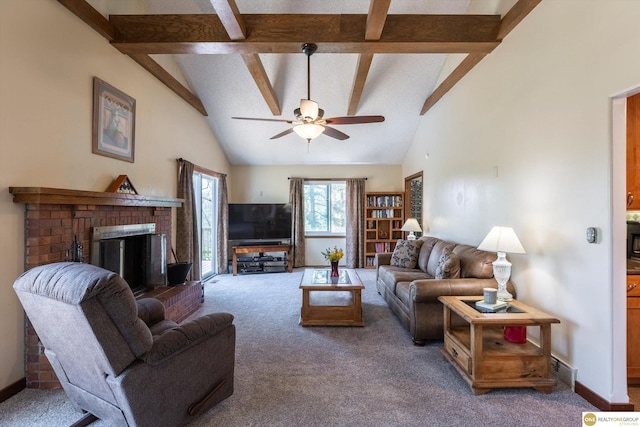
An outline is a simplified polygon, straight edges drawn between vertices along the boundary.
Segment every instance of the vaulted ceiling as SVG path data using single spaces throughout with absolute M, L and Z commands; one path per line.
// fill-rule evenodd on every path
M 131 3 L 113 0 L 58 0 L 120 51 L 128 55 L 204 116 L 232 164 L 241 165 L 335 164 L 400 164 L 412 140 L 420 120 L 450 89 L 497 47 L 501 42 L 542 0 L 264 0 L 144 0 L 145 11 L 131 10 Z M 386 121 L 380 123 L 331 125 L 351 138 L 338 141 L 324 133 L 309 143 L 293 132 L 276 139 L 269 139 L 292 127 L 287 122 L 234 120 L 233 116 L 295 121 L 294 111 L 309 92 L 328 117 L 362 115 L 383 115 Z M 176 79 L 165 67 L 167 54 L 173 56 L 186 80 Z M 300 49 L 303 43 L 316 43 L 319 50 L 309 58 L 309 75 L 307 58 Z

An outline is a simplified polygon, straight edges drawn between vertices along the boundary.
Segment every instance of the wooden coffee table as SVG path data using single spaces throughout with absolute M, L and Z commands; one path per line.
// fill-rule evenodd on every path
M 551 349 L 551 324 L 561 322 L 552 316 L 516 300 L 511 301 L 509 311 L 502 313 L 482 313 L 474 308 L 475 301 L 482 300 L 483 296 L 440 296 L 439 301 L 444 305 L 444 346 L 441 350 L 446 359 L 450 362 L 469 384 L 474 394 L 482 394 L 493 388 L 532 387 L 541 392 L 550 393 L 556 382 L 551 373 L 550 363 Z M 503 337 L 504 326 L 540 327 L 540 346 L 528 341 L 522 345 L 506 341 Z M 459 321 L 461 317 L 464 322 Z
M 361 293 L 364 287 L 356 271 L 352 269 L 339 269 L 340 276 L 336 278 L 329 277 L 330 269 L 306 269 L 299 287 L 302 291 L 302 304 L 299 324 L 303 326 L 365 326 L 362 316 Z

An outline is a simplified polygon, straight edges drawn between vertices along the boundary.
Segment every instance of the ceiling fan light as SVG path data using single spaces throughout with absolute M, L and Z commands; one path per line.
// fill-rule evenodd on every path
M 317 137 L 324 132 L 324 126 L 318 124 L 310 123 L 302 124 L 293 127 L 293 131 L 301 137 L 309 141 Z
M 301 99 L 300 106 L 301 117 L 304 119 L 308 117 L 311 121 L 315 120 L 318 116 L 319 112 L 318 103 L 314 101 L 306 99 Z

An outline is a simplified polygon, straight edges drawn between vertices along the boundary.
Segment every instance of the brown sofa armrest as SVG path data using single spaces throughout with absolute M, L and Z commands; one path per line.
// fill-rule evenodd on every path
M 385 252 L 383 253 L 377 253 L 375 256 L 375 263 L 376 269 L 378 266 L 385 265 L 390 265 L 391 258 L 392 256 L 392 252 Z
M 413 281 L 410 285 L 410 298 L 417 303 L 436 302 L 439 296 L 478 296 L 483 294 L 483 288 L 488 287 L 497 288 L 497 283 L 494 278 L 488 279 L 464 278 L 466 279 L 439 279 L 417 280 Z M 507 290 L 516 297 L 515 289 L 513 284 L 510 280 L 507 284 Z

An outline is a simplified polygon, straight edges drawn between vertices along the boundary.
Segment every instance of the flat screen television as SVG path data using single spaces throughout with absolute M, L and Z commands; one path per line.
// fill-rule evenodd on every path
M 261 240 L 278 241 L 291 238 L 292 217 L 291 204 L 229 204 L 229 240 Z

